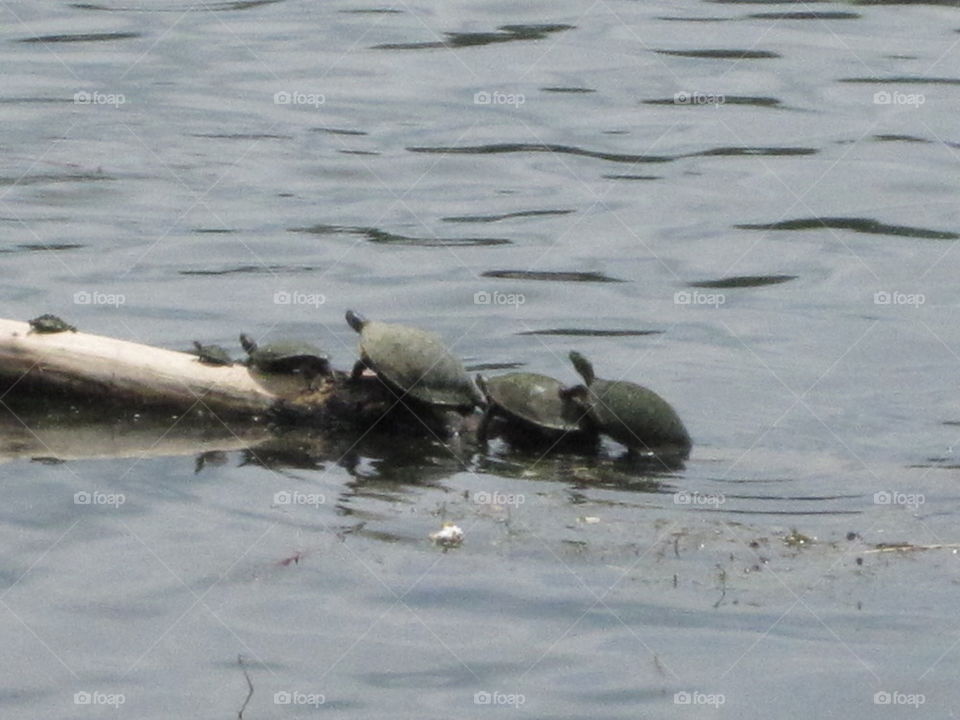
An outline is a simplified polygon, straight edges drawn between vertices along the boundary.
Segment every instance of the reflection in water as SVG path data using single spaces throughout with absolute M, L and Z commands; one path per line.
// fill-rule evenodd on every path
M 458 33 L 452 32 L 445 33 L 446 40 L 414 43 L 391 43 L 376 45 L 373 49 L 409 50 L 482 46 L 497 43 L 545 39 L 550 33 L 574 29 L 574 26 L 561 24 L 535 24 L 531 25 L 506 25 L 499 28 L 500 32 Z

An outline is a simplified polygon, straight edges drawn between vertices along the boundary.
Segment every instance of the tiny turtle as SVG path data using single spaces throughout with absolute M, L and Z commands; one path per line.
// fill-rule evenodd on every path
M 477 375 L 476 382 L 486 397 L 487 408 L 478 430 L 478 437 L 481 442 L 485 442 L 489 424 L 494 417 L 499 416 L 525 429 L 549 436 L 584 433 L 580 421 L 585 412 L 578 404 L 562 395 L 563 384 L 554 378 L 536 373 L 515 372 L 489 378 Z
M 604 380 L 596 377 L 591 363 L 577 351 L 571 351 L 569 357 L 585 384 L 562 390 L 561 394 L 582 404 L 590 419 L 598 429 L 633 450 L 644 450 L 674 448 L 686 452 L 691 445 L 690 436 L 676 412 L 667 402 L 653 391 L 632 382 Z
M 73 332 L 77 332 L 77 328 L 67 323 L 57 316 L 50 314 L 44 314 L 29 321 L 31 332 L 43 334 L 50 334 L 64 332 L 68 331 Z
M 347 323 L 360 335 L 359 349 L 361 358 L 354 367 L 351 378 L 357 381 L 365 368 L 371 369 L 394 391 L 430 406 L 457 408 L 470 408 L 484 403 L 483 396 L 473 381 L 467 374 L 461 361 L 448 350 L 436 334 L 413 327 L 368 320 L 349 309 L 346 314 Z
M 196 341 L 193 342 L 196 349 L 196 353 L 200 362 L 205 364 L 225 366 L 232 365 L 234 361 L 226 350 L 222 347 L 218 345 L 204 345 Z
M 282 341 L 260 346 L 246 334 L 241 334 L 240 341 L 248 356 L 247 365 L 266 373 L 289 374 L 297 373 L 306 378 L 309 385 L 313 388 L 313 381 L 317 376 L 330 374 L 331 370 L 328 356 L 318 348 L 308 343 L 297 341 Z

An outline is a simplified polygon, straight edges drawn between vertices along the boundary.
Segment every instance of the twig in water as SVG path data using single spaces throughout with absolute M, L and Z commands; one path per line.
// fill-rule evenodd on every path
M 243 714 L 248 704 L 254 693 L 254 688 L 249 674 L 244 664 L 244 661 L 242 655 L 238 655 L 238 663 L 245 677 L 248 687 L 248 693 L 238 713 L 238 720 L 243 720 Z

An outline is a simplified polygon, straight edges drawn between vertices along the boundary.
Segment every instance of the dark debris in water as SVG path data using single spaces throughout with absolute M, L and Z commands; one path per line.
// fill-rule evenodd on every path
M 442 147 L 408 147 L 407 151 L 419 153 L 446 154 L 494 154 L 528 152 L 545 152 L 588 157 L 616 162 L 634 163 L 654 163 L 671 162 L 677 158 L 673 156 L 641 155 L 622 154 L 588 150 L 573 146 L 543 143 L 499 143 L 476 146 Z
M 952 232 L 905 226 L 886 224 L 873 219 L 865 218 L 821 217 L 817 218 L 803 218 L 763 224 L 745 224 L 735 225 L 737 229 L 774 231 L 805 230 L 826 228 L 848 230 L 861 233 L 930 239 L 949 240 L 960 239 L 960 234 Z
M 319 224 L 304 228 L 291 228 L 290 232 L 299 232 L 320 235 L 353 234 L 365 235 L 368 241 L 376 243 L 425 247 L 446 247 L 487 246 L 511 244 L 510 239 L 500 238 L 472 237 L 462 238 L 420 237 L 406 236 L 392 233 L 375 228 L 363 227 L 341 226 Z
M 789 534 L 784 537 L 784 543 L 789 547 L 807 547 L 814 543 L 814 539 L 801 533 L 796 529 L 792 529 Z
M 673 56 L 706 59 L 734 59 L 738 60 L 747 59 L 762 59 L 777 58 L 782 57 L 777 53 L 769 51 L 746 49 L 711 49 L 689 50 L 665 50 L 662 49 L 654 51 L 659 54 Z
M 613 330 L 570 328 L 554 328 L 556 329 L 533 330 L 518 332 L 518 335 L 563 336 L 616 337 L 641 336 L 654 335 L 662 334 L 665 331 L 657 330 L 627 330 L 625 329 Z
M 483 272 L 482 277 L 506 279 L 551 281 L 616 283 L 626 281 L 611 277 L 601 273 L 593 272 L 534 271 L 526 270 L 496 270 Z
M 407 50 L 468 47 L 481 46 L 498 43 L 517 41 L 538 40 L 546 38 L 549 34 L 574 29 L 576 26 L 561 24 L 532 24 L 530 25 L 508 25 L 502 26 L 495 32 L 445 33 L 446 39 L 441 41 L 431 41 L 415 43 L 389 43 L 373 46 L 373 49 Z
M 576 211 L 572 209 L 557 209 L 555 210 L 534 210 L 520 211 L 502 214 L 492 215 L 456 216 L 442 218 L 444 222 L 467 223 L 475 223 L 496 222 L 509 219 L 531 217 L 557 216 L 570 214 Z
M 688 284 L 689 287 L 702 288 L 727 288 L 750 287 L 758 287 L 783 283 L 796 279 L 796 275 L 784 275 L 757 275 L 735 276 L 728 277 L 715 280 L 711 280 L 692 282 Z

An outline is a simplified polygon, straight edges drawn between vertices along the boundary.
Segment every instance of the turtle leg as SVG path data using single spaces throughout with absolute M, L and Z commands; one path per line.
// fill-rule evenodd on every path
M 489 406 L 484 412 L 478 427 L 477 430 L 477 440 L 481 446 L 486 446 L 487 443 L 489 427 L 494 416 L 495 412 L 492 406 Z
M 364 360 L 360 359 L 355 364 L 351 373 L 350 382 L 355 383 L 359 381 L 364 371 L 368 367 Z

